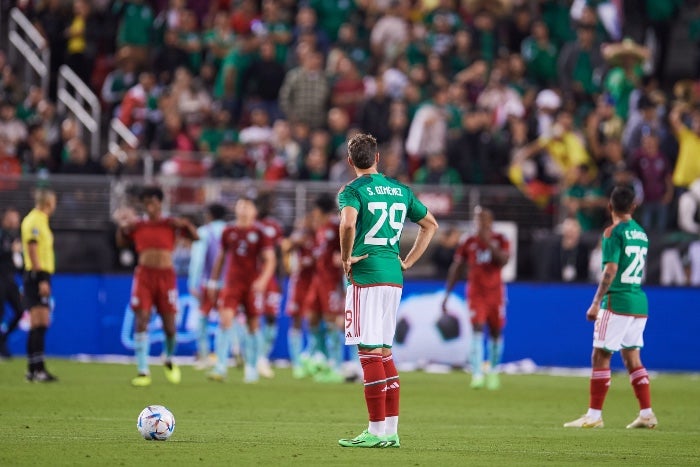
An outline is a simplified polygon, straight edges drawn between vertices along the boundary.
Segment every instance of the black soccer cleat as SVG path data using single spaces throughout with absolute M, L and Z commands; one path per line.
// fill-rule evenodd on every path
M 33 381 L 36 382 L 46 383 L 57 382 L 58 378 L 45 370 L 41 370 L 34 373 L 33 377 Z

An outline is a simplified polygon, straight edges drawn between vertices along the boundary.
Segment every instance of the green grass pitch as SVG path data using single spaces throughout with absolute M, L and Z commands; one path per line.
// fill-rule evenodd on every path
M 292 378 L 289 370 L 278 370 L 276 379 L 253 385 L 242 385 L 240 370 L 234 370 L 225 384 L 211 382 L 190 367 L 183 368 L 183 383 L 177 387 L 168 384 L 159 367 L 153 367 L 154 383 L 150 388 L 134 389 L 128 383 L 134 372 L 134 366 L 80 363 L 53 359 L 48 365 L 62 380 L 53 386 L 23 382 L 24 362 L 19 358 L 0 364 L 0 465 L 189 465 L 399 465 L 403 466 L 492 465 L 698 465 L 700 461 L 700 377 L 691 375 L 661 374 L 652 379 L 652 400 L 660 424 L 656 430 L 628 430 L 624 428 L 637 414 L 637 405 L 625 374 L 615 374 L 604 412 L 605 428 L 601 430 L 564 429 L 561 424 L 583 414 L 587 405 L 587 378 L 538 375 L 504 376 L 502 391 L 470 391 L 466 374 L 458 372 L 437 375 L 415 372 L 402 374 L 401 449 L 355 449 L 338 447 L 337 438 L 356 436 L 367 424 L 360 384 L 324 385 Z M 176 429 L 171 439 L 163 443 L 141 440 L 135 426 L 138 413 L 148 404 L 166 404 L 176 416 Z

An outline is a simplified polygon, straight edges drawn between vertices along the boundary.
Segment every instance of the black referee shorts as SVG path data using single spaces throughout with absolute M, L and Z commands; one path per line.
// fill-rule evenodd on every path
M 34 271 L 25 271 L 23 284 L 24 290 L 23 289 L 24 308 L 28 310 L 35 307 L 49 307 L 50 296 L 41 297 L 39 293 L 39 283 L 43 281 L 48 281 L 50 284 L 50 274 L 42 271 L 38 272 Z

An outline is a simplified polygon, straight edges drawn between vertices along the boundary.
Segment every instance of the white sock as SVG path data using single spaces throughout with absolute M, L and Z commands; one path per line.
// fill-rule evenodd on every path
M 648 409 L 641 409 L 640 412 L 640 416 L 643 417 L 649 417 L 653 415 L 653 412 L 651 408 L 646 408 Z
M 594 420 L 598 420 L 598 419 L 602 418 L 602 410 L 600 410 L 589 408 L 587 413 L 586 416 Z
M 385 421 L 383 420 L 381 421 L 373 422 L 371 421 L 369 422 L 368 431 L 372 434 L 376 436 L 380 436 L 381 437 L 385 435 Z
M 398 416 L 389 416 L 385 418 L 385 436 L 389 436 L 397 434 L 398 424 Z

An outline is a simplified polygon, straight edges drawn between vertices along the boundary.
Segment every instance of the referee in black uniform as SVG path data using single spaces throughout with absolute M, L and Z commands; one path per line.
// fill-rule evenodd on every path
M 19 288 L 15 279 L 16 273 L 21 270 L 23 262 L 20 234 L 20 213 L 14 208 L 9 207 L 4 210 L 0 227 L 0 358 L 10 358 L 11 355 L 7 347 L 7 337 L 17 327 L 23 312 Z M 6 303 L 15 314 L 7 323 L 3 322 Z

